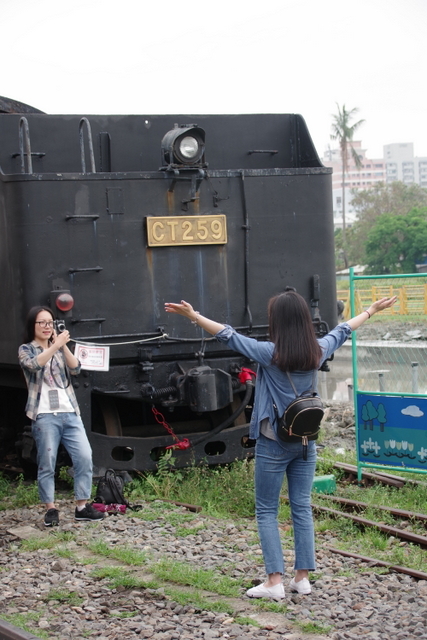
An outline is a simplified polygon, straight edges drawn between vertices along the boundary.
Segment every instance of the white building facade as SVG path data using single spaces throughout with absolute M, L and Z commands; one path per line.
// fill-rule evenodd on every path
M 422 187 L 427 188 L 427 157 L 414 157 L 413 143 L 392 143 L 384 146 L 384 157 L 386 164 L 386 178 L 387 182 L 392 182 L 396 180 L 404 182 L 406 184 L 411 184 L 415 183 Z
M 371 159 L 367 158 L 365 149 L 363 149 L 361 141 L 354 141 L 352 145 L 358 156 L 362 166 L 358 169 L 350 151 L 348 163 L 348 170 L 345 175 L 345 203 L 346 225 L 350 227 L 355 219 L 355 212 L 351 205 L 352 196 L 352 189 L 362 190 L 369 189 L 374 183 L 386 181 L 386 165 L 384 159 Z M 327 150 L 324 154 L 323 165 L 333 168 L 332 184 L 333 194 L 333 202 L 334 222 L 335 228 L 342 227 L 342 201 L 343 197 L 342 182 L 342 168 L 341 153 L 340 149 Z
M 362 141 L 354 141 L 352 145 L 361 162 L 361 167 L 357 169 L 350 150 L 348 161 L 348 170 L 345 175 L 345 206 L 346 226 L 351 227 L 355 220 L 356 215 L 351 203 L 353 197 L 352 190 L 364 190 L 368 189 L 378 182 L 386 182 L 401 181 L 407 184 L 416 184 L 427 189 L 427 157 L 414 157 L 413 143 L 394 143 L 383 146 L 383 158 L 375 159 L 369 159 L 366 155 L 366 150 L 362 148 Z M 341 228 L 343 223 L 342 215 L 343 211 L 342 202 L 343 197 L 342 184 L 342 165 L 340 149 L 328 149 L 325 153 L 322 161 L 324 165 L 333 168 L 332 184 L 333 194 L 333 208 L 335 228 Z

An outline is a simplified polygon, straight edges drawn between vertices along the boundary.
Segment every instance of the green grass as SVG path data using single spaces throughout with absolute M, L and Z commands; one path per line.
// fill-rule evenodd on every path
M 38 491 L 37 482 L 28 483 L 24 479 L 23 475 L 21 473 L 18 477 L 17 482 L 14 493 L 14 498 L 13 502 L 16 507 L 26 507 L 35 505 L 40 502 Z
M 201 526 L 194 527 L 192 528 L 182 527 L 178 527 L 175 529 L 174 534 L 178 537 L 186 537 L 192 535 L 196 535 L 207 528 L 206 527 L 203 523 Z
M 260 599 L 253 603 L 255 607 L 259 610 L 285 614 L 288 610 L 288 606 L 283 603 L 274 602 Z
M 236 597 L 240 595 L 241 591 L 240 583 L 236 580 L 219 574 L 215 571 L 202 569 L 185 563 L 168 560 L 165 559 L 152 566 L 151 569 L 157 578 L 167 581 L 189 586 L 211 592 L 230 597 Z
M 110 547 L 103 540 L 97 539 L 99 540 L 91 541 L 88 545 L 90 550 L 99 555 L 115 559 L 129 565 L 142 565 L 147 563 L 147 553 L 139 551 L 127 546 L 120 546 Z
M 174 587 L 165 586 L 164 593 L 171 597 L 173 601 L 183 606 L 190 605 L 194 608 L 204 611 L 211 611 L 219 613 L 228 613 L 229 615 L 233 615 L 235 609 L 226 601 L 221 600 L 213 601 L 200 595 L 198 591 L 189 589 L 183 590 L 178 589 Z
M 157 473 L 143 473 L 125 488 L 125 492 L 132 502 L 144 500 L 144 510 L 123 516 L 123 522 L 130 515 L 142 522 L 157 521 L 177 537 L 201 535 L 207 526 L 207 518 L 218 518 L 224 530 L 227 523 L 233 523 L 256 548 L 259 544 L 254 517 L 254 504 L 253 461 L 238 461 L 222 467 L 210 468 L 205 465 L 181 470 L 173 470 L 173 459 L 170 455 Z M 179 602 L 203 610 L 215 610 L 206 598 L 196 597 L 201 590 L 227 597 L 239 597 L 248 586 L 230 577 L 233 563 L 225 563 L 220 569 L 207 571 L 188 563 L 179 563 L 165 559 L 155 564 L 149 552 L 122 545 L 107 545 L 101 538 L 91 538 L 95 533 L 78 533 L 79 543 L 94 554 L 90 560 L 82 558 L 81 563 L 97 565 L 101 558 L 112 558 L 123 565 L 146 568 L 155 576 L 154 582 L 143 581 L 130 572 L 103 574 L 113 585 L 128 588 L 159 588 L 180 590 L 176 585 L 182 586 Z M 319 545 L 325 532 L 332 533 L 334 540 L 331 545 L 351 552 L 427 572 L 427 557 L 424 550 L 415 545 L 402 543 L 386 534 L 367 527 L 363 529 L 347 518 L 332 518 L 328 514 L 317 512 L 315 516 L 315 527 Z M 378 504 L 426 514 L 425 487 L 407 484 L 401 489 L 379 485 L 365 487 L 354 484 L 338 484 L 341 472 L 333 467 L 338 455 L 326 446 L 320 452 L 316 475 L 334 474 L 337 479 L 337 495 L 365 502 L 370 505 L 365 517 L 399 527 L 402 518 L 396 518 L 378 509 Z M 16 545 L 16 550 L 31 551 L 50 549 L 58 556 L 75 561 L 77 553 L 76 534 L 54 530 L 42 538 L 26 540 Z M 293 549 L 293 533 L 289 503 L 282 499 L 279 511 L 280 530 L 284 549 Z M 28 485 L 20 477 L 16 483 L 11 483 L 0 474 L 0 495 L 13 496 L 15 491 L 22 499 L 26 491 L 34 494 L 36 484 Z M 200 505 L 203 513 L 195 514 L 170 504 L 164 500 Z M 385 569 L 368 567 L 362 564 L 346 572 L 344 568 L 341 575 L 355 575 L 364 569 L 381 573 Z M 321 494 L 313 494 L 313 502 L 339 510 L 339 505 L 322 498 Z M 262 557 L 252 552 L 250 558 L 254 572 L 262 570 Z M 425 535 L 425 527 L 410 521 L 406 529 Z M 224 534 L 227 546 L 232 551 L 235 537 Z M 338 459 L 355 464 L 354 454 L 350 453 Z M 285 606 L 277 603 L 265 603 L 270 607 Z M 217 607 L 226 607 L 219 599 Z M 281 493 L 286 495 L 286 482 Z M 237 543 L 234 550 L 240 550 Z
M 99 568 L 92 571 L 90 575 L 96 578 L 102 579 L 106 578 L 110 581 L 109 585 L 111 589 L 117 589 L 117 587 L 122 587 L 126 589 L 136 589 L 138 588 L 143 589 L 149 586 L 147 582 L 132 575 L 126 570 L 121 567 L 107 567 Z
M 204 513 L 218 517 L 252 517 L 254 513 L 254 506 L 253 493 L 254 489 L 253 476 L 253 460 L 246 460 L 219 467 L 210 468 L 204 465 L 182 470 L 169 469 L 156 474 L 148 472 L 135 479 L 127 489 L 129 498 L 133 501 L 144 499 L 162 499 L 178 501 L 201 506 Z
M 0 500 L 2 500 L 10 495 L 10 483 L 9 479 L 0 472 Z
M 368 557 L 372 557 L 387 563 L 419 570 L 427 573 L 427 556 L 424 550 L 417 545 L 408 543 L 372 527 L 361 527 L 347 518 L 334 518 L 320 512 L 315 514 L 315 529 L 318 534 L 330 532 L 337 538 L 333 545 L 337 548 Z M 379 504 L 381 505 L 426 513 L 425 500 L 425 488 L 406 485 L 401 489 L 379 485 L 374 485 L 366 488 L 355 485 L 344 485 L 337 490 L 340 496 L 364 502 L 370 505 L 369 509 L 363 512 L 363 517 L 369 520 L 383 523 L 399 528 L 402 518 L 395 518 L 390 514 L 376 508 Z M 425 536 L 425 528 L 422 524 L 413 522 L 406 529 Z M 338 510 L 340 506 L 331 502 L 321 501 L 321 496 L 316 496 L 314 501 L 319 504 L 323 504 Z M 361 565 L 359 570 L 363 571 L 365 565 Z
M 322 634 L 327 634 L 334 628 L 329 625 L 324 626 L 314 622 L 296 622 L 297 626 L 300 628 L 303 633 Z
M 37 638 L 46 639 L 50 637 L 48 633 L 40 628 L 37 623 L 44 616 L 42 613 L 30 611 L 24 614 L 20 613 L 10 614 L 1 614 L 1 619 L 9 623 L 22 630 L 35 635 Z
M 239 616 L 238 615 L 235 619 L 235 623 L 241 625 L 247 625 L 254 626 L 260 628 L 261 626 L 257 621 L 249 617 Z
M 26 540 L 22 540 L 21 545 L 21 550 L 29 552 L 44 549 L 51 549 L 55 547 L 59 542 L 53 537 L 49 536 L 50 537 L 36 538 L 31 538 Z
M 68 590 L 64 588 L 52 588 L 48 593 L 43 596 L 43 600 L 47 602 L 50 601 L 57 601 L 60 603 L 65 603 L 71 606 L 81 606 L 85 599 L 81 597 L 74 592 Z

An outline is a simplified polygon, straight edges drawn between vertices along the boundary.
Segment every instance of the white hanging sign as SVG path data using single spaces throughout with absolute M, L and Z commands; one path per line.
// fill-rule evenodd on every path
M 109 370 L 109 346 L 89 346 L 76 343 L 74 355 L 77 357 L 81 364 L 81 369 L 88 370 L 105 371 Z

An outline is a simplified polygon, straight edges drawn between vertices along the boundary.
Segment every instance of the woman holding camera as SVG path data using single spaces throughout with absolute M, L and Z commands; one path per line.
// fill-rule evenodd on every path
M 26 415 L 32 420 L 32 433 L 37 449 L 38 472 L 37 477 L 40 500 L 45 503 L 47 509 L 44 519 L 45 526 L 54 526 L 59 524 L 59 513 L 54 503 L 55 470 L 57 455 L 60 444 L 64 445 L 72 460 L 74 471 L 74 488 L 76 503 L 75 520 L 99 520 L 104 516 L 86 502 L 90 499 L 92 486 L 92 451 L 80 415 L 79 408 L 69 374 L 76 375 L 80 372 L 80 363 L 67 346 L 71 336 L 67 330 L 56 334 L 53 313 L 49 307 L 35 306 L 29 312 L 26 325 L 25 342 L 19 348 L 19 363 L 23 370 L 28 390 L 28 398 L 26 406 Z
M 232 349 L 258 363 L 254 402 L 249 433 L 250 438 L 256 440 L 255 455 L 255 495 L 257 524 L 268 581 L 249 589 L 247 595 L 253 598 L 270 598 L 278 601 L 286 597 L 283 584 L 284 562 L 277 520 L 282 483 L 286 473 L 294 533 L 295 559 L 295 574 L 290 583 L 290 589 L 304 595 L 312 592 L 307 572 L 316 568 L 315 559 L 314 530 L 311 505 L 311 492 L 316 463 L 316 448 L 314 440 L 308 442 L 306 457 L 301 443 L 281 441 L 277 434 L 277 415 L 281 416 L 287 407 L 296 397 L 286 373 L 291 371 L 294 384 L 299 395 L 315 387 L 316 373 L 324 361 L 360 326 L 375 313 L 393 305 L 397 297 L 381 299 L 357 316 L 341 324 L 320 339 L 316 338 L 309 308 L 304 299 L 290 286 L 284 292 L 270 299 L 268 306 L 269 330 L 270 341 L 261 341 L 239 334 L 231 327 L 208 319 L 196 312 L 188 302 L 165 303 L 165 311 L 183 315 Z

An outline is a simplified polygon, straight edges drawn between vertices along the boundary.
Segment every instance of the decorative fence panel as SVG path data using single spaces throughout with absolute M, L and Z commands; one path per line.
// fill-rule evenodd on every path
M 412 274 L 404 276 L 356 276 L 350 268 L 349 313 L 347 317 L 356 315 L 368 307 L 373 301 L 385 296 L 398 295 L 398 300 L 391 309 L 375 315 L 368 323 L 373 323 L 379 338 L 375 340 L 364 339 L 363 327 L 353 333 L 352 344 L 354 398 L 356 425 L 356 440 L 359 480 L 364 467 L 380 467 L 384 469 L 404 470 L 427 474 L 427 274 Z M 400 338 L 393 337 L 393 324 L 399 327 Z M 382 330 L 384 322 L 391 331 Z

